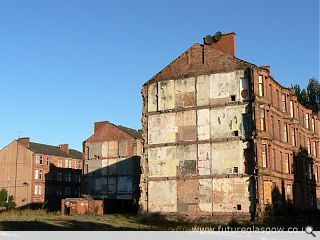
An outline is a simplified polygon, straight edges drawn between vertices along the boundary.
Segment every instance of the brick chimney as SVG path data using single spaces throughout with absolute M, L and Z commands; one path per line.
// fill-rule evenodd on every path
M 230 32 L 232 33 L 223 34 L 220 39 L 216 42 L 212 43 L 212 46 L 217 49 L 219 50 L 235 57 L 236 55 L 236 35 L 234 32 Z
M 103 121 L 99 122 L 95 122 L 94 125 L 94 132 L 95 132 L 101 127 L 109 123 L 108 121 Z
M 29 148 L 30 138 L 28 137 L 24 137 L 22 138 L 18 138 L 18 140 L 17 140 L 19 144 L 25 146 L 27 148 Z
M 60 144 L 59 147 L 60 149 L 68 154 L 69 154 L 69 144 Z

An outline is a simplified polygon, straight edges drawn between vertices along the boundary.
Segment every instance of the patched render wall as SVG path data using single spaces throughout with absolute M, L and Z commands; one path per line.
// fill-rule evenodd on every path
M 86 162 L 88 166 L 88 174 L 86 177 L 87 193 L 97 198 L 106 199 L 122 199 L 131 200 L 137 197 L 138 188 L 136 189 L 138 185 L 139 167 L 139 156 L 134 156 L 133 141 L 140 142 L 140 140 L 137 140 L 121 138 L 122 139 L 107 141 L 85 142 L 86 156 Z
M 248 152 L 253 151 L 253 144 L 248 140 L 251 135 L 251 103 L 249 99 L 249 79 L 245 74 L 245 69 L 231 72 L 212 74 L 173 80 L 166 80 L 150 83 L 142 88 L 142 92 L 144 103 L 142 123 L 143 123 L 143 136 L 145 140 L 145 154 L 142 164 L 143 172 L 141 182 L 142 193 L 140 205 L 144 211 L 154 212 L 187 214 L 191 216 L 208 215 L 226 212 L 233 213 L 235 212 L 249 214 L 252 203 L 252 186 L 246 165 L 249 156 Z

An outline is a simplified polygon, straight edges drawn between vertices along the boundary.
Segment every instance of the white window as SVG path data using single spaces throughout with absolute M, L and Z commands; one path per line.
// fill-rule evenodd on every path
M 35 172 L 35 179 L 38 180 L 38 179 L 41 180 L 43 179 L 43 171 L 41 170 L 36 169 Z
M 62 167 L 62 159 L 58 159 L 58 167 Z
M 285 173 L 289 173 L 290 166 L 288 165 L 290 164 L 289 161 L 289 154 L 285 154 L 284 165 L 284 171 Z
M 263 131 L 267 130 L 265 128 L 265 110 L 261 108 L 260 111 L 260 129 Z
M 40 155 L 36 155 L 36 164 L 41 164 L 42 166 L 43 162 L 43 157 Z
M 295 130 L 293 127 L 291 131 L 292 141 L 292 145 L 295 146 L 296 146 L 296 139 L 295 134 Z
M 313 132 L 315 132 L 315 122 L 313 117 L 311 120 L 311 127 Z
M 305 126 L 308 130 L 309 128 L 309 115 L 307 112 L 305 115 Z
M 307 148 L 308 154 L 311 154 L 311 147 L 310 138 L 307 138 Z
M 282 94 L 282 111 L 284 112 L 288 111 L 286 109 L 286 95 L 284 94 Z
M 262 160 L 263 167 L 267 167 L 267 149 L 266 144 L 262 144 L 261 152 Z
M 52 162 L 52 157 L 47 157 L 47 165 L 49 166 Z
M 66 159 L 65 162 L 65 168 L 72 168 L 72 160 L 68 159 Z
M 34 194 L 37 195 L 41 195 L 42 193 L 42 186 L 41 185 L 37 185 L 36 183 L 34 190 Z
M 312 142 L 313 146 L 313 154 L 316 158 L 317 156 L 317 149 L 316 144 L 317 146 L 316 142 Z
M 263 80 L 263 76 L 261 75 L 259 75 L 259 96 L 264 96 L 264 89 Z
M 35 171 L 35 179 L 38 180 L 39 178 L 39 170 L 37 168 Z
M 294 117 L 294 104 L 292 100 L 290 102 L 290 115 L 293 119 Z

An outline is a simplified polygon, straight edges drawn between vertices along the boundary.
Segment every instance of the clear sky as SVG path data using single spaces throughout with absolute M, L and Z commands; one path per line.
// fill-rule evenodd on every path
M 237 32 L 237 57 L 258 65 L 270 65 L 273 76 L 282 84 L 286 86 L 297 83 L 305 87 L 310 76 L 319 78 L 319 2 L 315 0 L 200 0 L 123 1 L 119 0 L 0 0 L 0 80 L 1 84 L 0 101 L 1 105 L 0 126 L 0 149 L 19 136 L 30 136 L 31 141 L 55 145 L 68 142 L 72 148 L 82 150 L 82 142 L 92 134 L 94 121 L 106 120 L 133 128 L 141 128 L 142 97 L 140 92 L 142 84 L 195 43 L 200 42 L 205 35 L 220 31 L 224 33 Z

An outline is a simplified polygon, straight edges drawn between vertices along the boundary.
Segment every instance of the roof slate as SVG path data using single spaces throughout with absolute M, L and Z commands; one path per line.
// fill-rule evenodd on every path
M 73 149 L 69 149 L 69 154 L 61 150 L 59 147 L 50 145 L 43 144 L 31 142 L 30 141 L 29 146 L 30 150 L 35 153 L 43 154 L 47 155 L 65 157 L 78 159 L 82 159 L 82 153 L 78 151 Z

